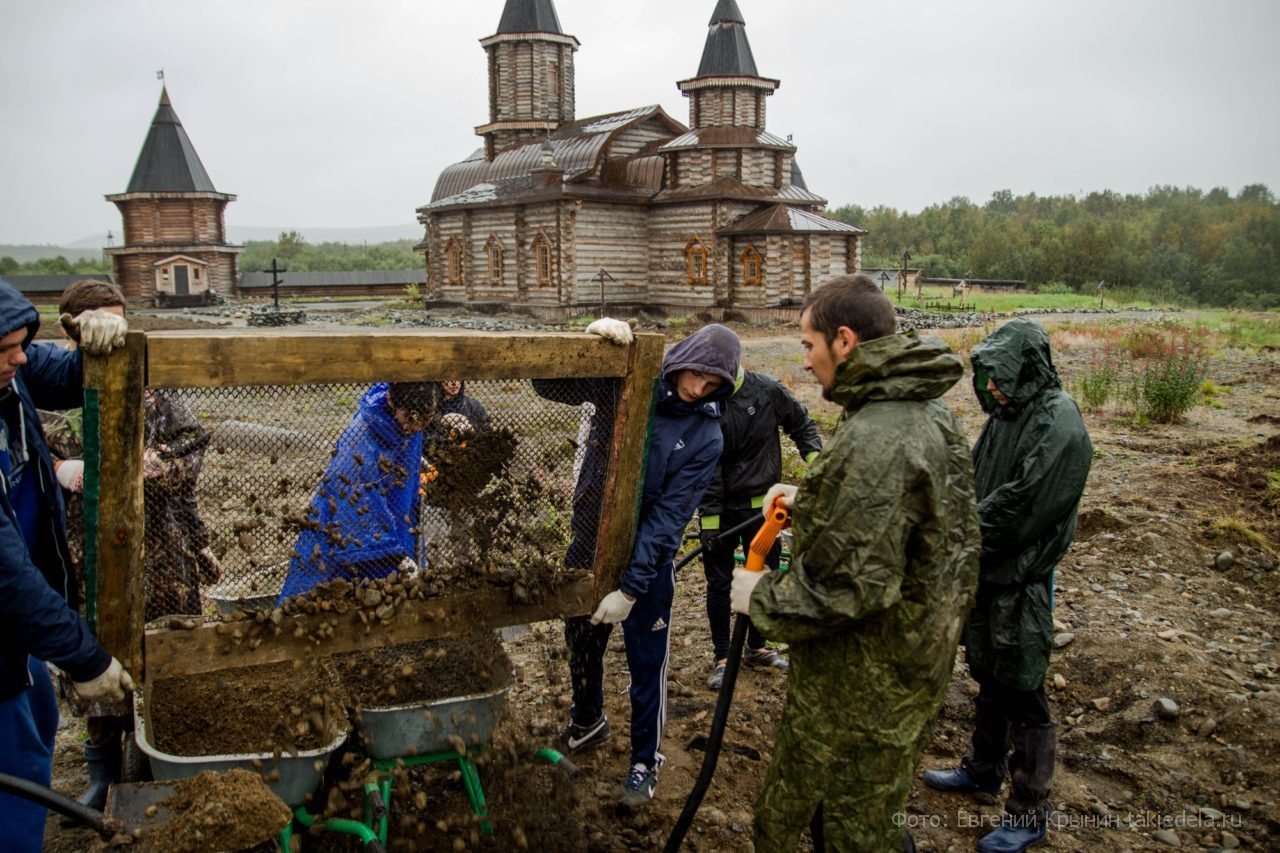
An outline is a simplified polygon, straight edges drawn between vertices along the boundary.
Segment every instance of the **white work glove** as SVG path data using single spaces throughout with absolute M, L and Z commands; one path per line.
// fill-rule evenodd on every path
M 630 345 L 634 339 L 630 325 L 624 321 L 606 317 L 595 320 L 585 328 L 587 333 L 599 336 L 619 345 Z
M 629 615 L 635 603 L 635 599 L 628 596 L 620 590 L 616 590 L 607 595 L 600 603 L 597 609 L 591 618 L 591 624 L 598 624 L 602 623 L 615 624 L 624 621 Z
M 401 580 L 410 580 L 416 577 L 420 570 L 419 567 L 412 558 L 406 556 L 399 562 L 398 569 Z
M 78 493 L 83 492 L 84 460 L 74 459 L 55 461 L 55 474 L 60 485 L 69 491 Z
M 764 497 L 762 507 L 762 514 L 766 518 L 770 518 L 770 511 L 776 498 L 781 497 L 783 505 L 789 510 L 793 508 L 795 497 L 798 487 L 793 485 L 781 483 L 776 483 L 768 489 Z
M 78 339 L 80 347 L 91 356 L 106 356 L 115 348 L 124 345 L 128 326 L 125 318 L 108 311 L 95 309 L 83 312 L 75 317 L 65 313 L 60 316 L 60 324 L 66 328 L 74 339 Z
M 77 694 L 83 699 L 90 702 L 117 702 L 123 700 L 127 694 L 135 689 L 134 682 L 119 660 L 113 657 L 108 668 L 102 674 L 87 682 L 74 682 L 73 686 Z
M 467 438 L 474 434 L 475 430 L 470 420 L 460 413 L 448 413 L 441 416 L 440 422 L 443 427 L 455 433 L 459 438 Z
M 756 586 L 767 571 L 756 572 L 741 568 L 734 568 L 730 594 L 731 609 L 738 614 L 749 614 L 749 608 L 750 600 Z
M 160 449 L 152 448 L 145 448 L 143 452 L 142 468 L 144 479 L 155 479 L 168 473 L 170 467 L 168 462 L 161 457 Z

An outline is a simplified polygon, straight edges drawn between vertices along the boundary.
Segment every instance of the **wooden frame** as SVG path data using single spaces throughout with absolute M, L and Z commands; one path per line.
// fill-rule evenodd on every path
M 589 613 L 603 594 L 616 587 L 629 560 L 647 442 L 648 419 L 663 353 L 663 337 L 641 333 L 627 349 L 595 337 L 572 333 L 404 332 L 348 332 L 317 330 L 220 330 L 128 334 L 126 346 L 105 359 L 87 359 L 87 395 L 98 402 L 101 442 L 97 593 L 100 604 L 99 637 L 142 680 L 292 659 L 309 653 L 324 636 L 323 654 L 375 648 L 428 638 Z M 401 604 L 391 626 L 368 630 L 353 606 L 348 612 L 285 617 L 269 643 L 252 641 L 272 624 L 243 623 L 243 632 L 228 630 L 224 623 L 210 622 L 192 627 L 143 629 L 142 395 L 145 387 L 199 388 L 464 379 L 540 379 L 545 378 L 613 378 L 621 381 L 593 575 L 570 580 L 548 601 L 517 603 L 503 590 L 440 596 Z

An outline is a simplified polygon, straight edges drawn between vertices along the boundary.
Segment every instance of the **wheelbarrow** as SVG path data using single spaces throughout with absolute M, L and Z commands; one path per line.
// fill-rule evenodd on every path
M 111 785 L 105 811 L 93 809 L 48 787 L 17 776 L 0 773 L 0 791 L 43 806 L 95 831 L 104 841 L 131 839 L 131 850 L 143 851 L 159 849 L 147 840 L 181 817 L 182 813 L 165 804 L 177 794 L 174 784 L 163 782 L 128 783 Z M 246 848 L 271 840 L 282 830 L 283 826 L 265 825 L 260 828 L 260 839 L 247 840 Z M 195 802 L 188 809 L 205 811 L 204 804 Z M 242 825 L 237 824 L 239 833 L 246 832 Z

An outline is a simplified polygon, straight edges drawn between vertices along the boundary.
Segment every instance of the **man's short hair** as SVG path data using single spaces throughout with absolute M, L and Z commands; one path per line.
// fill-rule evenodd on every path
M 445 397 L 441 382 L 400 382 L 389 384 L 388 401 L 392 406 L 430 418 L 437 410 Z
M 808 312 L 810 327 L 822 334 L 829 345 L 834 339 L 837 331 L 842 325 L 852 330 L 861 342 L 895 334 L 897 330 L 896 314 L 889 300 L 869 276 L 859 273 L 834 277 L 808 294 L 801 308 L 801 316 Z
M 127 309 L 127 300 L 119 287 L 112 283 L 99 280 L 86 279 L 77 281 L 67 287 L 63 292 L 58 306 L 59 314 L 69 314 L 75 317 L 87 310 L 91 310 L 115 306 Z

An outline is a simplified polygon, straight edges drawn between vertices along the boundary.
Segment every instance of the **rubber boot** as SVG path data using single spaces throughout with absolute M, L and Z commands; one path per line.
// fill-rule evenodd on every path
M 122 755 L 119 736 L 100 744 L 86 742 L 84 751 L 89 777 L 89 787 L 78 802 L 100 812 L 104 809 L 110 785 L 120 781 Z

